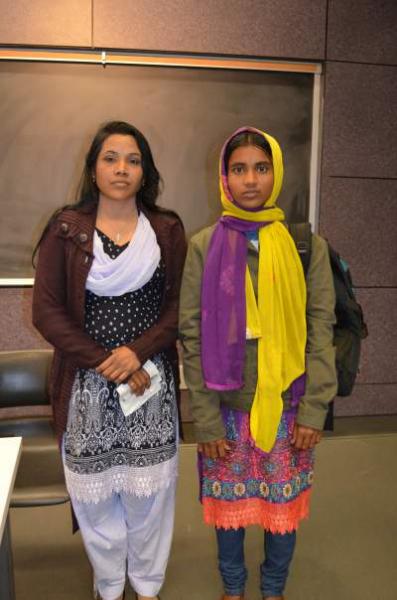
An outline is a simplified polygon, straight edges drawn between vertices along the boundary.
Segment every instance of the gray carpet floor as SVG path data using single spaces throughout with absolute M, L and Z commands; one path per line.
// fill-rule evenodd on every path
M 396 475 L 397 435 L 392 432 L 357 435 L 335 435 L 324 439 L 318 448 L 316 463 L 316 477 L 312 501 L 311 517 L 300 528 L 296 553 L 286 593 L 286 600 L 397 600 L 397 479 Z M 80 536 L 71 534 L 69 505 L 53 507 L 11 510 L 11 525 L 17 600 L 87 600 L 91 598 L 91 571 L 83 549 Z M 162 600 L 220 600 L 221 586 L 217 572 L 214 534 L 211 529 L 202 524 L 200 506 L 197 499 L 196 454 L 194 444 L 185 444 L 181 446 L 175 534 Z M 249 573 L 247 600 L 259 600 L 258 581 L 258 564 L 262 559 L 263 533 L 251 527 L 247 532 L 246 557 Z M 126 598 L 133 597 L 130 589 Z

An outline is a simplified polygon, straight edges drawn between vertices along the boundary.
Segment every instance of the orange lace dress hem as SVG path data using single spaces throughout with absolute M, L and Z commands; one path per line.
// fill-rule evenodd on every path
M 220 528 L 228 529 L 232 528 L 236 529 L 253 525 L 257 525 L 273 533 L 279 533 L 283 534 L 297 529 L 300 521 L 308 517 L 309 513 L 309 509 L 311 490 L 306 490 L 295 500 L 286 504 L 275 504 L 267 503 L 263 500 L 256 498 L 252 498 L 231 502 L 207 498 L 203 499 L 203 513 L 205 523 Z
M 275 533 L 284 533 L 296 530 L 301 520 L 308 517 L 311 492 L 313 480 L 314 450 L 299 450 L 292 446 L 291 441 L 296 414 L 295 410 L 285 411 L 281 419 L 275 444 L 270 453 L 265 453 L 254 445 L 249 430 L 249 414 L 223 407 L 222 416 L 225 424 L 226 436 L 230 450 L 224 458 L 212 459 L 199 455 L 200 490 L 205 523 L 227 529 L 258 525 Z

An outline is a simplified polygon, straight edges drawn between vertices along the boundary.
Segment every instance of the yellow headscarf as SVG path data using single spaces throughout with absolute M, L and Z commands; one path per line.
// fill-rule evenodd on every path
M 251 434 L 257 446 L 266 452 L 270 452 L 275 442 L 283 408 L 282 392 L 288 389 L 292 382 L 305 372 L 306 320 L 306 286 L 301 262 L 295 244 L 286 227 L 279 222 L 285 219 L 283 211 L 275 205 L 282 186 L 283 174 L 283 165 L 281 149 L 277 141 L 267 133 L 247 126 L 237 131 L 232 137 L 244 131 L 258 133 L 266 139 L 271 146 L 274 176 L 273 189 L 262 210 L 255 212 L 245 210 L 234 203 L 227 185 L 227 177 L 222 163 L 224 154 L 222 151 L 220 166 L 220 189 L 223 215 L 253 222 L 274 221 L 269 225 L 259 228 L 258 302 L 256 299 L 248 266 L 246 270 L 246 296 L 247 328 L 253 336 L 258 338 L 258 377 L 256 391 L 250 415 L 250 424 Z

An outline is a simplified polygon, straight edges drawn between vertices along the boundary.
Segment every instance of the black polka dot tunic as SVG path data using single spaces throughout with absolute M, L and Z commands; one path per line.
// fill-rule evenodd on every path
M 116 386 L 91 369 L 79 369 L 74 382 L 69 409 L 67 429 L 64 438 L 64 464 L 67 487 L 72 499 L 82 502 L 98 502 L 122 491 L 140 496 L 148 496 L 168 485 L 171 479 L 176 477 L 177 463 L 177 413 L 175 388 L 171 366 L 163 352 L 150 357 L 161 374 L 161 390 L 127 418 L 122 412 Z M 85 329 L 92 339 L 109 349 L 128 344 L 157 322 L 160 314 L 165 278 L 164 265 L 161 261 L 151 279 L 140 289 L 118 296 L 99 296 L 86 289 L 85 318 Z M 104 234 L 97 230 L 106 253 L 115 260 L 129 245 L 118 246 Z

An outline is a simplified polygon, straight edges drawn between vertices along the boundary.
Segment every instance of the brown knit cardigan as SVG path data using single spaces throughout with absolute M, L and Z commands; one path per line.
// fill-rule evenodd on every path
M 33 323 L 43 336 L 55 349 L 49 382 L 49 392 L 53 408 L 55 429 L 60 443 L 66 427 L 69 401 L 77 368 L 95 368 L 108 356 L 109 351 L 91 339 L 84 329 L 85 315 L 85 284 L 93 259 L 93 237 L 95 229 L 96 209 L 84 212 L 70 209 L 61 212 L 49 228 L 40 244 L 39 256 L 33 293 Z M 177 372 L 176 352 L 175 345 L 177 334 L 179 293 L 182 273 L 186 252 L 186 242 L 183 226 L 180 220 L 171 214 L 144 210 L 156 234 L 165 266 L 166 277 L 161 313 L 157 323 L 128 345 L 136 354 L 142 364 L 155 353 L 166 350 L 173 363 L 174 371 Z

